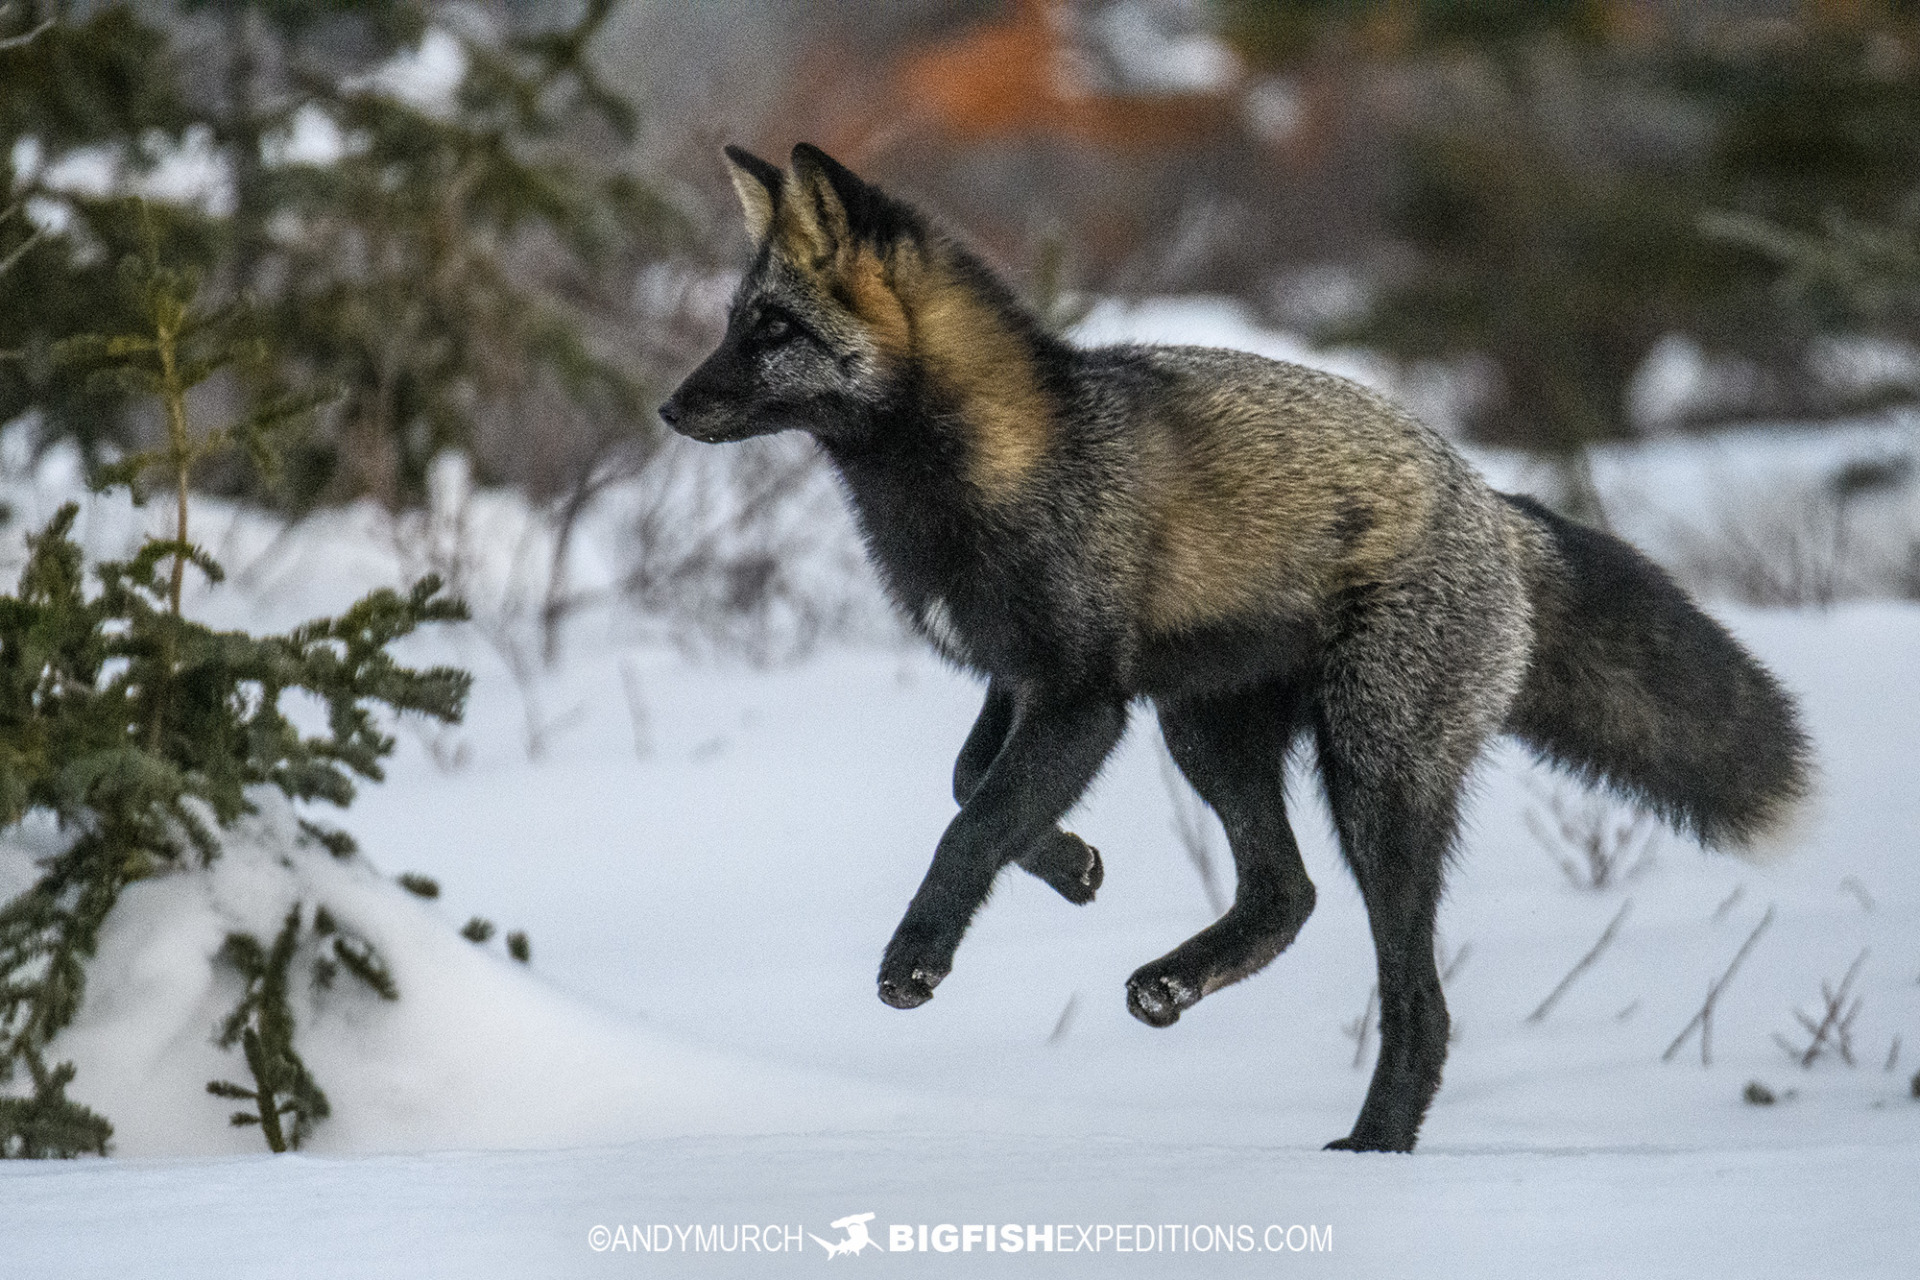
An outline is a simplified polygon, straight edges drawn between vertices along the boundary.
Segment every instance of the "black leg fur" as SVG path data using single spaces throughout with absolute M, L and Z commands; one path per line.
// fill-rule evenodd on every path
M 1411 1152 L 1426 1112 L 1439 1087 L 1447 1049 L 1449 1022 L 1433 948 L 1435 919 L 1445 860 L 1456 830 L 1458 784 L 1442 794 L 1408 785 L 1373 766 L 1365 747 L 1346 739 L 1323 721 L 1317 732 L 1322 777 L 1342 847 L 1362 891 L 1376 950 L 1380 1003 L 1381 1048 L 1366 1100 L 1350 1134 L 1329 1144 L 1329 1149 Z
M 1004 744 L 1013 725 L 1015 706 L 1012 692 L 1001 681 L 991 681 L 983 705 L 955 761 L 952 786 L 955 802 L 963 806 L 970 799 Z
M 1071 833 L 1054 828 L 1015 860 L 1023 869 L 1048 884 L 1069 901 L 1081 906 L 1091 902 L 1104 879 L 1104 868 L 1097 849 Z M 1002 682 L 990 682 L 985 702 L 956 760 L 953 779 L 955 802 L 966 805 L 1002 748 L 1013 725 L 1015 705 L 1012 694 Z
M 951 968 L 954 953 L 971 917 L 986 897 L 1000 868 L 1039 842 L 1076 803 L 1122 735 L 1128 714 L 1124 701 L 1102 698 L 1044 702 L 1017 706 L 1006 741 L 941 840 L 932 863 L 884 954 L 878 980 L 881 999 L 898 1008 L 910 1008 L 926 1002 Z
M 1218 921 L 1161 958 L 1140 968 L 1127 982 L 1128 1011 L 1148 1025 L 1166 1027 L 1205 995 L 1257 972 L 1289 946 L 1312 911 L 1316 897 L 1285 815 L 1284 762 L 1297 725 L 1298 697 L 1291 686 L 1273 686 L 1246 693 L 1161 704 L 1162 733 L 1174 759 L 1196 790 L 1222 819 L 1236 865 L 1237 881 L 1234 903 Z

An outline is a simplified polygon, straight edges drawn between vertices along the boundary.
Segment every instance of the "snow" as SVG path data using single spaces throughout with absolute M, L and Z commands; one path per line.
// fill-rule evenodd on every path
M 1297 335 L 1261 328 L 1245 303 L 1215 297 L 1156 297 L 1129 304 L 1113 300 L 1100 301 L 1073 331 L 1074 340 L 1086 346 L 1133 342 L 1178 344 L 1231 348 L 1322 369 L 1386 392 L 1395 390 L 1390 370 L 1384 362 L 1358 350 L 1318 351 Z
M 458 37 L 438 27 L 428 27 L 417 47 L 397 54 L 390 61 L 364 77 L 354 86 L 374 89 L 430 114 L 448 112 L 467 70 L 468 54 Z
M 350 141 L 330 115 L 313 103 L 304 103 L 293 111 L 284 128 L 270 133 L 262 143 L 263 161 L 270 166 L 299 165 L 325 166 L 336 162 L 348 153 Z
M 1242 67 L 1229 45 L 1205 33 L 1195 5 L 1178 0 L 1119 0 L 1102 8 L 1088 23 L 1093 44 L 1103 53 L 1114 78 L 1124 90 L 1135 93 L 1186 94 L 1224 93 L 1238 81 Z
M 536 515 L 510 495 L 469 493 L 449 470 L 436 523 L 400 525 L 365 507 L 333 513 L 287 534 L 208 502 L 196 526 L 233 575 L 190 607 L 219 624 L 277 628 L 440 562 L 465 564 L 481 623 L 409 644 L 411 661 L 461 661 L 478 675 L 468 723 L 444 735 L 403 724 L 389 779 L 337 816 L 366 852 L 345 862 L 300 842 L 289 808 L 267 796 L 210 872 L 136 884 L 108 923 L 81 1018 L 55 1047 L 79 1066 L 71 1092 L 115 1121 L 113 1159 L 0 1165 L 0 1251 L 10 1275 L 568 1275 L 660 1265 L 677 1274 L 762 1274 L 821 1262 L 810 1238 L 793 1254 L 594 1251 L 591 1228 L 780 1223 L 833 1241 L 829 1221 L 872 1210 L 878 1240 L 895 1224 L 1213 1224 L 1331 1228 L 1333 1248 L 1268 1263 L 1219 1252 L 1024 1254 L 942 1265 L 1201 1276 L 1268 1264 L 1328 1275 L 1906 1276 L 1920 1235 L 1909 1203 L 1920 1165 L 1920 969 L 1919 606 L 1874 600 L 1797 613 L 1713 607 L 1802 696 L 1820 756 L 1822 791 L 1793 852 L 1766 864 L 1709 855 L 1662 834 L 1646 871 L 1602 892 L 1574 888 L 1525 821 L 1563 786 L 1504 748 L 1481 770 L 1441 922 L 1458 1040 L 1416 1156 L 1360 1157 L 1318 1150 L 1347 1129 L 1367 1086 L 1351 1037 L 1373 977 L 1365 917 L 1311 781 L 1296 768 L 1289 797 L 1320 905 L 1293 949 L 1159 1032 L 1126 1016 L 1121 983 L 1209 920 L 1205 890 L 1175 841 L 1150 718 L 1144 714 L 1070 825 L 1103 851 L 1108 880 L 1086 909 L 1009 870 L 931 1004 L 903 1014 L 874 998 L 874 966 L 953 808 L 946 780 L 981 690 L 903 640 L 842 643 L 771 669 L 662 642 L 657 624 L 607 612 L 577 618 L 556 669 L 516 681 L 505 658 L 547 543 Z M 328 910 L 387 958 L 402 997 L 387 1005 L 340 977 L 330 991 L 295 983 L 302 1051 L 334 1107 L 302 1154 L 271 1157 L 203 1086 L 245 1070 L 211 1035 L 238 990 L 212 960 L 228 930 L 270 935 L 293 901 Z M 1910 438 L 1901 424 L 1834 437 L 1784 433 L 1732 449 L 1678 440 L 1598 459 L 1597 482 L 1635 511 L 1633 533 L 1701 519 L 1732 464 L 1801 477 Z M 1774 1044 L 1864 950 L 1851 1068 L 1830 1055 L 1803 1070 Z M 71 487 L 58 456 L 8 485 L 7 556 Z M 1710 1067 L 1692 1038 L 1666 1063 L 1661 1056 L 1770 906 L 1774 920 L 1716 1006 Z M 80 532 L 98 553 L 117 553 L 162 513 L 88 498 Z M 1195 341 L 1233 340 L 1238 316 L 1171 301 L 1146 314 Z M 1540 1023 L 1525 1019 L 1631 898 L 1619 936 Z M 575 585 L 605 582 L 620 556 L 611 516 L 583 532 Z M 19 887 L 54 833 L 29 827 L 0 848 L 0 892 Z M 531 936 L 530 966 L 457 935 L 474 914 Z M 393 883 L 404 870 L 440 881 L 431 903 Z M 1501 484 L 1525 479 L 1512 458 L 1476 455 Z M 1780 1096 L 1772 1107 L 1742 1101 L 1749 1080 Z
M 336 1117 L 323 1123 L 314 1151 L 370 1151 L 575 1145 L 693 1130 L 731 1132 L 794 1122 L 792 1105 L 761 1106 L 767 1087 L 814 1104 L 802 1112 L 816 1124 L 833 1113 L 887 1117 L 886 1099 L 867 1100 L 835 1081 L 769 1068 L 654 1035 L 568 995 L 498 952 L 468 943 L 425 906 L 358 859 L 342 862 L 299 834 L 287 803 L 269 788 L 255 795 L 260 812 L 230 831 L 226 851 L 207 874 L 164 877 L 130 886 L 103 933 L 82 1015 L 57 1046 L 87 1079 L 83 1095 L 109 1110 L 123 1155 L 239 1155 L 260 1149 L 259 1132 L 223 1124 L 233 1105 L 205 1094 L 207 1080 L 247 1078 L 239 1055 L 206 1035 L 239 1000 L 238 979 L 209 962 L 232 930 L 271 940 L 293 902 L 303 904 L 305 922 L 323 905 L 347 935 L 373 944 L 403 994 L 403 1002 L 381 1002 L 344 973 L 323 988 L 309 980 L 312 940 L 295 958 L 291 996 L 309 1067 L 327 1092 Z
M 1117 1254 L 1110 1237 L 1099 1252 L 935 1255 L 848 1262 L 844 1269 L 896 1274 L 1046 1274 L 1196 1277 L 1266 1273 L 1359 1276 L 1745 1277 L 1907 1277 L 1911 1270 L 1910 1188 L 1920 1169 L 1913 1147 L 1833 1145 L 1787 1152 L 1568 1149 L 1455 1153 L 1376 1160 L 1262 1146 L 983 1134 L 941 1138 L 847 1135 L 669 1139 L 631 1148 L 371 1157 L 348 1162 L 308 1156 L 252 1157 L 215 1163 L 127 1162 L 107 1168 L 61 1164 L 5 1168 L 8 1261 L 22 1274 L 108 1280 L 130 1274 L 164 1277 L 747 1275 L 815 1273 L 827 1263 L 809 1240 L 800 1253 L 592 1250 L 593 1227 L 791 1225 L 833 1240 L 828 1221 L 872 1209 L 884 1243 L 887 1224 L 1012 1223 L 1070 1227 L 1247 1224 L 1258 1242 L 1271 1227 L 1331 1226 L 1331 1250 L 1272 1256 L 1206 1251 Z M 1879 1179 L 1876 1196 L 1862 1199 L 1866 1178 Z

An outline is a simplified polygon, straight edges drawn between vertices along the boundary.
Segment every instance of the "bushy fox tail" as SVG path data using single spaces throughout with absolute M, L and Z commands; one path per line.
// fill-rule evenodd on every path
M 1664 571 L 1620 540 L 1565 519 L 1530 499 L 1509 496 L 1507 500 L 1547 531 L 1552 551 L 1531 574 L 1535 639 L 1534 659 L 1507 726 L 1540 756 L 1589 781 L 1607 783 L 1708 844 L 1740 853 L 1785 825 L 1810 791 L 1810 748 L 1793 702 L 1767 670 L 1686 596 Z

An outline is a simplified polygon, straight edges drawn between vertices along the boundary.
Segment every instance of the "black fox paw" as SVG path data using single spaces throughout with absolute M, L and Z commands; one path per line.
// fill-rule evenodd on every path
M 1025 869 L 1051 886 L 1070 902 L 1080 906 L 1092 902 L 1104 879 L 1104 868 L 1098 850 L 1072 833 L 1056 831 L 1020 863 Z
M 932 999 L 937 980 L 928 980 L 923 971 L 915 970 L 909 974 L 901 977 L 880 977 L 878 985 L 879 997 L 885 1003 L 897 1009 L 909 1009 L 917 1007 Z
M 1366 1138 L 1351 1135 L 1326 1143 L 1324 1150 L 1335 1151 L 1398 1153 L 1403 1154 L 1412 1151 L 1412 1141 L 1396 1142 L 1381 1138 Z
M 1157 973 L 1144 969 L 1132 975 L 1127 984 L 1127 1001 L 1129 1012 L 1143 1022 L 1155 1027 L 1170 1027 L 1179 1019 L 1181 1012 L 1197 1003 L 1204 993 L 1199 987 L 1171 973 Z
M 935 988 L 949 972 L 951 965 L 938 963 L 927 956 L 927 949 L 905 944 L 897 937 L 889 947 L 880 967 L 878 979 L 878 993 L 881 1000 L 892 1007 L 903 1009 L 918 1007 L 932 999 Z

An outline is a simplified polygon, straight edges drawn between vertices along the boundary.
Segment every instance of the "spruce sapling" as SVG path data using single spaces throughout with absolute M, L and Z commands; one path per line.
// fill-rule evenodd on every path
M 192 277 L 163 268 L 154 249 L 123 266 L 122 277 L 148 327 L 142 334 L 85 337 L 62 345 L 57 357 L 158 398 L 167 434 L 162 446 L 123 458 L 101 480 L 136 490 L 150 471 L 163 472 L 177 504 L 170 537 L 148 539 L 131 559 L 93 565 L 91 591 L 82 548 L 71 538 L 78 507 L 69 503 L 35 536 L 16 592 L 0 597 L 0 829 L 42 812 L 75 838 L 42 865 L 39 881 L 0 907 L 0 1085 L 24 1065 L 33 1085 L 30 1096 L 0 1099 L 0 1155 L 69 1155 L 106 1150 L 111 1124 L 63 1095 L 72 1065 L 48 1065 L 46 1050 L 79 1009 L 100 930 L 127 883 L 209 864 L 220 852 L 216 831 L 252 810 L 246 790 L 271 783 L 292 800 L 350 804 L 357 778 L 378 781 L 394 743 L 375 717 L 409 711 L 451 724 L 461 716 L 471 677 L 455 668 L 410 669 L 394 662 L 389 646 L 425 623 L 461 620 L 466 610 L 429 577 L 406 593 L 376 590 L 336 618 L 318 619 L 277 637 L 215 631 L 182 615 L 182 592 L 188 567 L 219 583 L 221 567 L 189 538 L 190 481 L 194 466 L 217 451 L 241 446 L 270 470 L 274 435 L 319 398 L 297 394 L 261 402 L 235 423 L 196 436 L 187 411 L 187 393 L 250 350 L 242 310 L 198 311 Z M 227 1040 L 241 1042 L 256 1080 L 257 1117 L 272 1147 L 281 1114 L 294 1114 L 294 1140 L 324 1114 L 324 1099 L 294 1055 L 280 949 L 231 941 L 223 959 L 248 974 L 251 1003 Z M 390 999 L 391 979 L 364 945 L 336 938 L 331 958 Z M 283 694 L 302 691 L 326 707 L 326 732 L 304 735 L 282 709 Z M 354 852 L 345 835 L 306 821 L 301 830 L 341 858 Z M 278 964 L 273 996 L 261 992 Z

